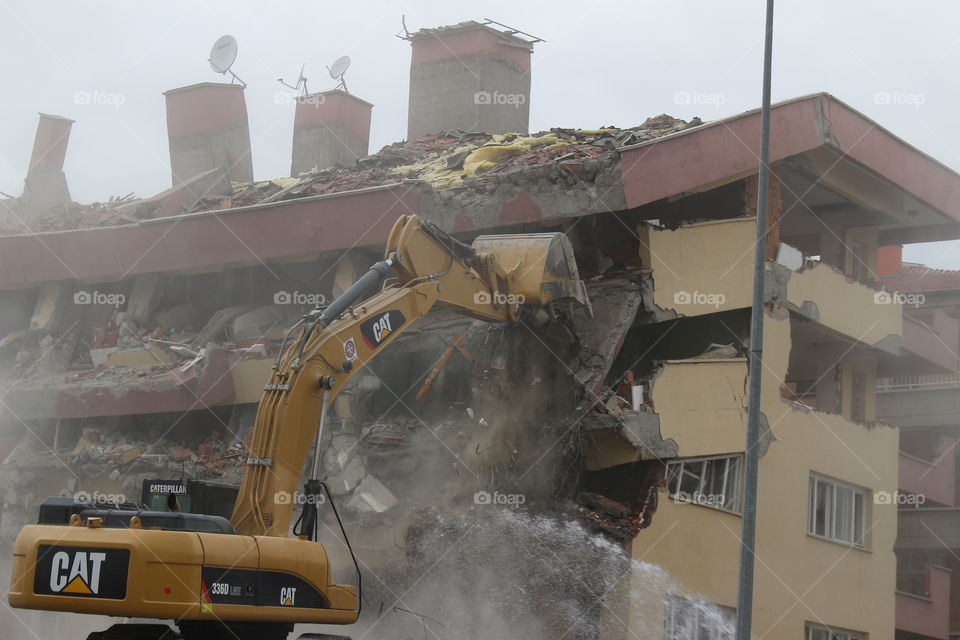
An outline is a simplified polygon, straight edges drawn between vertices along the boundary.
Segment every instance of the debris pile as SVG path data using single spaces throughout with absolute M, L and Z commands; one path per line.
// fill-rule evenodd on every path
M 577 497 L 578 506 L 577 510 L 589 529 L 598 530 L 616 539 L 626 542 L 632 540 L 649 521 L 645 519 L 644 514 L 633 510 L 628 506 L 600 494 L 589 492 L 581 492 Z M 655 490 L 649 494 L 656 498 Z
M 35 521 L 39 503 L 49 495 L 73 496 L 79 500 L 102 502 L 140 502 L 142 480 L 155 477 L 167 478 L 212 479 L 233 484 L 239 483 L 243 471 L 246 447 L 245 438 L 222 439 L 220 432 L 215 430 L 203 441 L 193 444 L 186 440 L 167 437 L 151 438 L 153 430 L 144 431 L 115 425 L 111 428 L 85 427 L 74 445 L 64 448 L 50 447 L 37 438 L 43 434 L 25 433 L 0 466 L 0 480 L 5 488 L 3 518 L 0 522 L 0 537 L 10 543 L 22 526 Z
M 234 183 L 231 195 L 205 197 L 185 208 L 184 212 L 213 211 L 367 188 L 407 181 L 425 183 L 437 190 L 451 189 L 476 183 L 481 185 L 500 176 L 540 166 L 554 164 L 576 169 L 579 162 L 613 154 L 620 148 L 665 136 L 702 124 L 699 118 L 686 121 L 663 114 L 648 119 L 641 125 L 623 129 L 611 126 L 593 130 L 557 128 L 528 135 L 446 131 L 388 145 L 375 154 L 358 160 L 355 166 L 315 169 L 297 176 L 249 183 Z M 80 204 L 74 202 L 39 216 L 31 216 L 29 225 L 13 215 L 0 226 L 0 234 L 11 235 L 48 231 L 129 224 L 169 215 L 159 203 L 160 195 L 143 200 L 128 194 L 102 203 Z

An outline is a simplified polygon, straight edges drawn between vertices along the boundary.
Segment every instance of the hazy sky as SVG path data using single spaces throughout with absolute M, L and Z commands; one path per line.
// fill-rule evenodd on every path
M 374 104 L 371 151 L 405 137 L 410 44 L 397 38 L 404 13 L 410 30 L 490 17 L 546 39 L 534 47 L 530 130 L 567 127 L 633 126 L 658 113 L 712 120 L 759 106 L 764 1 L 760 0 L 647 2 L 389 1 L 176 2 L 0 0 L 1 87 L 0 191 L 20 195 L 39 111 L 75 118 L 65 169 L 73 198 L 84 203 L 133 192 L 146 197 L 169 186 L 170 180 L 162 91 L 196 82 L 222 80 L 206 63 L 211 44 L 222 34 L 233 34 L 241 47 L 234 70 L 245 81 L 256 179 L 284 176 L 289 173 L 293 106 L 276 95 L 284 89 L 275 79 L 294 80 L 304 62 L 311 92 L 334 87 L 324 67 L 343 54 L 354 60 L 346 76 L 352 93 Z M 899 2 L 880 0 L 780 0 L 776 14 L 773 95 L 775 101 L 826 90 L 956 171 L 960 169 L 960 132 L 956 116 L 960 95 L 960 4 L 954 0 Z M 908 249 L 905 258 L 944 268 L 960 268 L 960 242 L 917 245 Z M 677 92 L 696 94 L 700 104 L 676 104 Z

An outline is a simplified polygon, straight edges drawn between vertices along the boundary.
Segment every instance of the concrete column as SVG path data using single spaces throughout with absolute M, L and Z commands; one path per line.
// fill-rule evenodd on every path
M 354 166 L 357 159 L 367 156 L 372 111 L 373 105 L 341 90 L 331 90 L 301 97 L 296 102 L 292 154 L 291 177 L 314 168 L 323 169 L 338 165 Z
M 471 21 L 452 26 L 422 30 L 408 36 L 412 47 L 408 120 L 408 139 L 452 129 L 493 133 L 526 133 L 529 127 L 530 59 L 533 43 L 517 36 Z
M 229 193 L 229 180 L 240 182 L 252 182 L 253 174 L 248 120 L 243 85 L 215 83 L 199 83 L 165 92 L 173 187 L 181 187 L 200 174 L 218 168 L 225 172 L 225 177 L 209 192 L 214 193 Z
M 55 207 L 65 205 L 71 201 L 63 167 L 73 120 L 60 116 L 40 113 L 35 139 L 23 193 L 20 200 L 21 211 L 28 215 L 38 215 L 46 212 Z

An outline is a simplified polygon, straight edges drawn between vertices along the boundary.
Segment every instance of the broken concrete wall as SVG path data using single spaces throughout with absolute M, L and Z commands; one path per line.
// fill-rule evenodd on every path
M 675 229 L 664 229 L 643 225 L 638 230 L 641 240 L 641 255 L 644 265 L 653 270 L 654 290 L 654 304 L 664 309 L 671 309 L 685 316 L 701 315 L 750 306 L 753 267 L 755 218 L 737 218 L 735 219 L 688 224 Z
M 747 359 L 738 357 L 724 360 L 672 360 L 664 363 L 662 372 L 653 383 L 652 395 L 655 408 L 660 418 L 663 437 L 675 440 L 679 446 L 678 457 L 713 455 L 743 450 L 746 409 L 746 382 Z
M 786 301 L 798 308 L 809 302 L 816 305 L 818 322 L 833 330 L 867 344 L 898 352 L 903 332 L 903 305 L 890 294 L 853 280 L 838 270 L 826 264 L 814 263 L 811 268 L 791 273 L 787 284 Z
M 626 208 L 620 173 L 619 159 L 612 155 L 593 158 L 580 158 L 570 162 L 518 168 L 512 171 L 475 177 L 465 176 L 461 187 L 436 190 L 426 185 L 421 190 L 421 215 L 449 231 L 469 231 L 475 229 L 493 232 L 498 228 L 519 224 L 567 219 L 593 213 L 620 211 Z

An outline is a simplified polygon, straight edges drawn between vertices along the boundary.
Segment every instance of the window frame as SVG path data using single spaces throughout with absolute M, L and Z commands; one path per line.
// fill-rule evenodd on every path
M 871 492 L 867 489 L 826 476 L 811 472 L 808 481 L 808 498 L 807 533 L 817 538 L 859 549 L 867 549 L 866 528 L 868 496 Z M 822 498 L 826 506 L 824 512 L 822 534 L 819 530 L 818 508 L 820 495 L 818 489 L 822 486 L 826 488 Z M 844 511 L 846 506 L 849 510 L 846 523 L 838 522 L 838 515 Z M 849 502 L 841 505 L 840 495 L 849 496 Z M 849 534 L 849 539 L 844 538 L 841 533 Z
M 705 626 L 704 622 L 711 622 L 706 616 L 705 607 L 711 607 L 716 609 L 719 617 L 725 617 L 729 623 L 736 619 L 736 608 L 716 604 L 702 600 L 697 600 L 678 595 L 667 593 L 664 599 L 664 623 L 663 636 L 664 640 L 702 640 L 705 631 L 709 640 L 734 640 L 734 628 L 724 629 L 717 626 Z M 678 613 L 693 617 L 685 621 L 690 626 L 678 629 L 681 633 L 688 632 L 682 635 L 677 634 Z
M 684 503 L 707 507 L 738 515 L 742 515 L 744 458 L 742 453 L 684 458 L 672 460 L 667 463 L 665 475 L 667 493 L 676 500 Z M 699 464 L 701 468 L 697 490 L 693 492 L 692 497 L 701 496 L 724 496 L 723 505 L 718 505 L 714 500 L 704 500 L 690 499 L 686 492 L 681 491 L 684 479 L 685 466 Z M 713 475 L 710 463 L 715 463 L 723 460 L 724 467 L 722 487 L 720 493 L 707 493 L 705 490 Z M 736 472 L 731 477 L 730 470 L 732 461 L 736 463 Z M 678 468 L 676 475 L 671 475 L 671 468 Z M 728 500 L 732 495 L 732 502 L 728 507 Z M 676 491 L 672 486 L 676 478 Z
M 832 627 L 823 624 L 807 622 L 805 624 L 805 640 L 867 640 L 867 636 L 865 633 Z M 825 635 L 819 635 L 815 639 L 814 632 L 820 632 Z

